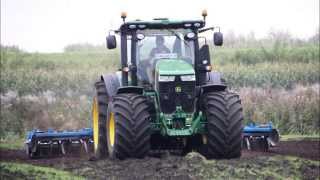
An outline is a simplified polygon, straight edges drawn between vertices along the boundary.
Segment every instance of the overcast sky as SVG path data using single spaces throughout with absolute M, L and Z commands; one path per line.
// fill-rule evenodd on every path
M 237 34 L 244 34 L 253 31 L 258 38 L 266 36 L 271 29 L 284 31 L 288 31 L 294 36 L 301 38 L 306 38 L 314 34 L 319 26 L 319 0 L 217 0 L 175 0 L 160 0 L 156 1 L 146 0 L 78 0 L 1 0 L 1 44 L 10 45 L 17 45 L 21 48 L 28 51 L 51 52 L 58 52 L 63 50 L 64 46 L 73 43 L 86 42 L 94 44 L 103 44 L 109 28 L 117 29 L 121 23 L 120 13 L 123 11 L 127 12 L 129 20 L 140 19 L 151 19 L 155 17 L 166 17 L 174 19 L 197 19 L 201 18 L 201 10 L 206 8 L 208 12 L 207 25 L 221 26 L 223 32 L 233 31 Z

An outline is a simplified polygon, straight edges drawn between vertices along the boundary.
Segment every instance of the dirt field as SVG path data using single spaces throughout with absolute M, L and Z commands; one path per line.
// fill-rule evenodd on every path
M 229 178 L 252 179 L 260 178 L 265 179 L 277 179 L 281 178 L 290 179 L 294 178 L 303 179 L 320 179 L 320 140 L 315 141 L 306 140 L 302 141 L 288 141 L 280 142 L 278 146 L 273 148 L 268 152 L 259 152 L 243 150 L 241 159 L 223 160 L 207 160 L 198 153 L 190 153 L 184 157 L 164 154 L 160 157 L 148 157 L 144 159 L 130 159 L 122 161 L 108 159 L 96 161 L 92 161 L 91 155 L 59 157 L 33 160 L 27 158 L 23 150 L 10 150 L 0 149 L 1 161 L 12 162 L 18 162 L 42 166 L 52 167 L 63 170 L 69 171 L 75 174 L 83 176 L 89 179 L 154 179 L 197 179 L 220 178 L 224 179 Z

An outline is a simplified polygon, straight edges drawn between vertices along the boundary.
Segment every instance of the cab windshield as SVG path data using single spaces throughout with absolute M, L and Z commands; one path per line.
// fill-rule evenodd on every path
M 186 34 L 193 32 L 189 29 L 175 29 L 155 30 L 137 30 L 137 38 L 142 40 L 137 41 L 136 51 L 137 73 L 139 79 L 143 81 L 153 82 L 154 72 L 155 66 L 158 61 L 165 59 L 176 60 L 178 59 L 183 60 L 193 65 L 194 63 L 194 40 L 186 40 Z

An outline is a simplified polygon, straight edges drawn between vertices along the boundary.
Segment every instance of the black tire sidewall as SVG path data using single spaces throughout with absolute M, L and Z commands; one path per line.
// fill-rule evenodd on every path
M 113 111 L 113 104 L 111 101 L 108 106 L 107 113 L 107 120 L 106 124 L 107 126 L 106 133 L 107 143 L 107 147 L 109 155 L 109 156 L 111 159 L 115 159 L 116 157 L 114 150 L 114 147 L 116 143 L 116 139 L 118 138 L 114 137 L 116 138 L 113 140 L 115 141 L 113 147 L 111 145 L 109 141 L 110 137 L 109 136 L 109 128 L 110 114 L 115 111 Z M 116 131 L 116 122 L 116 118 L 114 116 L 115 120 L 114 118 L 115 124 L 115 131 Z M 116 137 L 116 132 L 114 133 Z

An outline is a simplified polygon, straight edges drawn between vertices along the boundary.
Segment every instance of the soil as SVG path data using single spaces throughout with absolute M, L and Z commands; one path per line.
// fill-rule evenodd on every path
M 207 160 L 199 154 L 192 152 L 183 157 L 164 153 L 159 157 L 147 157 L 143 159 L 112 160 L 107 158 L 103 160 L 94 160 L 91 154 L 80 154 L 56 157 L 52 158 L 30 159 L 26 156 L 24 150 L 12 150 L 0 149 L 1 161 L 12 162 L 18 162 L 36 165 L 52 167 L 69 171 L 79 175 L 87 177 L 89 179 L 183 179 L 210 179 L 215 178 L 230 179 L 228 178 L 253 179 L 259 178 L 266 179 L 277 179 L 281 178 L 288 179 L 294 178 L 311 179 L 320 179 L 320 140 L 303 140 L 301 141 L 284 141 L 279 143 L 277 147 L 273 147 L 267 152 L 263 152 L 243 150 L 241 158 L 228 160 Z

